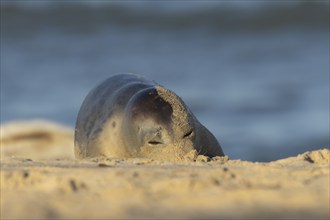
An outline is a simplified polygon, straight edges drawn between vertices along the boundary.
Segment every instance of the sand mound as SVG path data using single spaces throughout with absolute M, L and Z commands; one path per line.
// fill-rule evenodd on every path
M 313 163 L 320 164 L 325 163 L 329 163 L 330 161 L 330 153 L 329 149 L 325 149 L 316 151 L 308 152 L 307 152 L 297 157 L 302 158 L 307 161 Z
M 295 157 L 291 157 L 283 159 L 278 160 L 273 163 L 284 164 L 298 164 L 305 163 L 324 164 L 329 164 L 330 160 L 330 150 L 328 149 L 323 149 L 315 151 L 307 152 L 306 152 Z
M 29 121 L 18 121 L 0 125 L 1 157 L 22 157 L 34 159 L 45 159 L 68 158 L 73 158 L 73 129 L 53 122 L 42 120 L 33 120 Z

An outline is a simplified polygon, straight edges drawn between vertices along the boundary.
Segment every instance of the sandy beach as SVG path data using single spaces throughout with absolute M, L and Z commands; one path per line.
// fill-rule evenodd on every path
M 76 160 L 73 156 L 73 130 L 52 122 L 42 121 L 30 121 L 28 122 L 12 122 L 1 126 L 1 219 L 121 219 L 148 218 L 177 219 L 266 218 L 328 219 L 330 215 L 330 178 L 329 174 L 330 156 L 329 148 L 306 152 L 287 158 L 266 163 L 232 160 L 227 157 L 211 157 L 188 155 L 179 161 L 163 161 L 140 158 L 97 158 L 85 160 Z

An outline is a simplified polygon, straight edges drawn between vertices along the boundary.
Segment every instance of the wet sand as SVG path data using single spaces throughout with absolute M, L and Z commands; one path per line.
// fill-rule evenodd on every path
M 1 126 L 1 219 L 35 219 L 39 218 L 78 219 L 166 218 L 187 218 L 191 219 L 222 218 L 329 218 L 330 198 L 329 190 L 330 178 L 329 174 L 330 156 L 330 149 L 322 149 L 267 163 L 261 163 L 228 159 L 228 157 L 207 158 L 203 156 L 193 157 L 188 155 L 180 161 L 173 162 L 139 158 L 103 158 L 83 160 L 74 160 L 73 155 L 73 130 L 48 122 L 40 121 L 38 122 L 15 122 Z

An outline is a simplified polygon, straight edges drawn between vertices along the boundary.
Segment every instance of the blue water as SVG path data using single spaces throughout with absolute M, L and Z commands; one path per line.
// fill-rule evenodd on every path
M 226 1 L 204 3 L 196 1 L 192 4 L 183 1 L 173 2 L 158 1 L 153 3 L 143 2 L 106 2 L 102 1 L 97 4 L 75 2 L 68 4 L 45 1 L 23 1 L 12 4 L 1 2 L 1 123 L 21 119 L 43 118 L 53 120 L 74 127 L 76 116 L 84 97 L 92 87 L 113 74 L 121 72 L 132 72 L 146 76 L 174 91 L 186 102 L 200 121 L 215 135 L 230 158 L 257 161 L 268 161 L 294 155 L 309 150 L 329 147 L 329 4 L 274 3 L 270 4 L 254 2 L 241 4 L 238 0 L 230 4 Z

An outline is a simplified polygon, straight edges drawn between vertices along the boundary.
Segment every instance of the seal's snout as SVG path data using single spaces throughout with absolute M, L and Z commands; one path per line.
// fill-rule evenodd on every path
M 172 115 L 173 111 L 172 106 L 161 97 L 158 94 L 154 87 L 150 87 L 142 90 L 136 93 L 130 100 L 127 106 L 125 111 L 125 115 L 124 132 L 128 132 L 130 145 L 137 145 L 140 149 L 144 146 L 149 146 L 160 147 L 165 145 L 171 142 L 173 138 L 172 137 L 171 127 L 172 121 Z
M 162 131 L 163 131 L 162 127 L 157 127 L 158 124 L 154 122 L 153 122 L 144 128 L 140 128 L 139 133 L 140 138 L 142 143 L 144 144 L 155 145 L 159 145 L 164 143 Z

